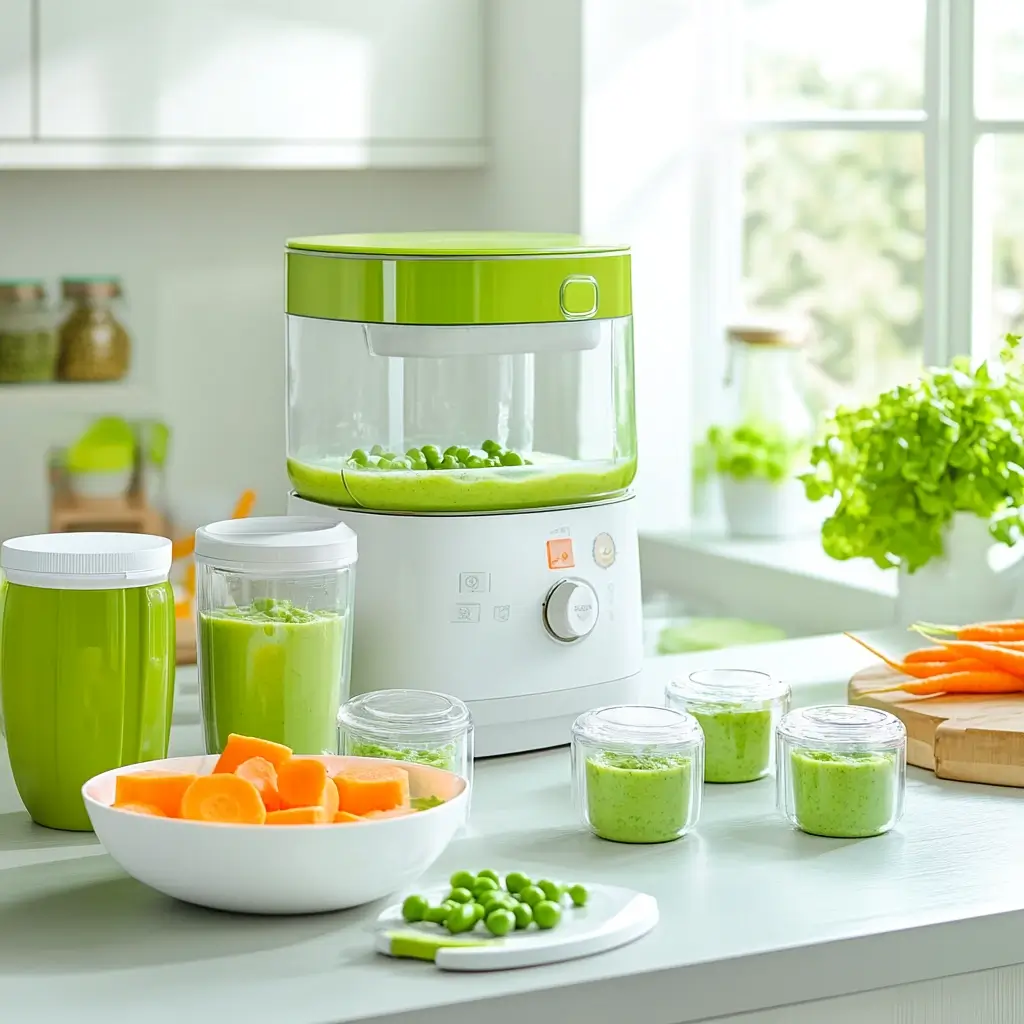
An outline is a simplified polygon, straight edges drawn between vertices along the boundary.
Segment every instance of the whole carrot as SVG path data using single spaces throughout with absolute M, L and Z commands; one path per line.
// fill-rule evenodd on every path
M 1024 679 L 1009 673 L 997 670 L 953 672 L 933 676 L 927 679 L 910 681 L 901 684 L 898 688 L 913 695 L 931 695 L 940 693 L 957 694 L 1000 694 L 1024 692 Z
M 848 633 L 846 635 L 881 660 L 889 667 L 902 674 L 918 678 L 928 678 L 932 676 L 953 671 L 967 671 L 984 670 L 989 667 L 987 663 L 975 658 L 965 658 L 956 651 L 954 659 L 937 659 L 933 661 L 925 661 L 918 659 L 912 662 L 907 659 L 900 661 L 890 658 L 855 635 Z
M 1024 650 L 997 643 L 970 641 L 948 640 L 943 642 L 945 647 L 961 651 L 964 656 L 975 658 L 984 662 L 991 668 L 1024 678 Z
M 1024 640 L 1024 621 L 1018 620 L 971 623 L 963 626 L 950 626 L 927 623 L 917 623 L 914 628 L 925 635 L 951 636 L 959 640 L 978 641 L 1003 641 Z
M 931 646 L 910 651 L 903 656 L 904 665 L 918 662 L 949 662 L 958 660 L 962 658 L 961 653 L 943 646 Z

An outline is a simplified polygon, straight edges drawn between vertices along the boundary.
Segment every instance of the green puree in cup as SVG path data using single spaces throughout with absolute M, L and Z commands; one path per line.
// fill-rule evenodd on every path
M 689 757 L 666 755 L 636 755 L 605 752 L 589 757 L 586 762 L 586 797 L 588 818 L 595 833 L 603 839 L 627 843 L 658 843 L 676 839 L 684 828 L 689 814 L 692 761 Z
M 895 813 L 896 788 L 894 756 L 883 753 L 839 753 L 796 749 L 791 755 L 792 781 L 795 813 L 799 827 L 810 834 L 840 838 L 858 838 L 878 835 L 888 827 Z
M 209 753 L 221 752 L 231 732 L 263 738 L 288 745 L 299 753 L 337 753 L 337 714 L 342 701 L 343 619 L 334 612 L 304 610 L 284 601 L 261 599 L 241 608 L 225 608 L 200 615 L 200 677 L 206 746 Z
M 705 735 L 705 761 L 704 778 L 706 782 L 721 783 L 744 782 L 758 779 L 764 776 L 770 768 L 773 733 L 771 708 L 749 709 L 727 705 L 708 705 L 700 709 L 691 705 L 690 710 L 700 725 Z

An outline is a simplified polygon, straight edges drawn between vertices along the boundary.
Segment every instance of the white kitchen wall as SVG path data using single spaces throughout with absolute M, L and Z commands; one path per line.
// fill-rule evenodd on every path
M 46 529 L 47 495 L 44 464 L 46 449 L 92 415 L 108 411 L 165 417 L 174 431 L 170 492 L 174 504 L 203 518 L 228 513 L 234 497 L 247 486 L 259 491 L 258 512 L 282 512 L 285 500 L 282 287 L 282 243 L 289 235 L 345 231 L 460 228 L 574 231 L 579 229 L 580 0 L 492 0 L 488 30 L 488 119 L 493 149 L 487 169 L 467 171 L 393 172 L 166 172 L 0 171 L 0 277 L 42 275 L 54 283 L 62 273 L 122 273 L 130 308 L 126 318 L 133 332 L 136 370 L 127 386 L 0 388 L 0 538 Z

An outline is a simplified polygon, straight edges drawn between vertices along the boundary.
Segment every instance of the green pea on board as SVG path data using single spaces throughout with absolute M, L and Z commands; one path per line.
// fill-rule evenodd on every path
M 491 878 L 497 885 L 500 889 L 501 883 L 500 876 L 494 871 L 490 869 L 485 869 L 477 872 L 477 878 Z
M 457 871 L 450 877 L 449 882 L 453 890 L 460 887 L 471 891 L 477 878 L 472 872 L 464 871 Z
M 575 907 L 584 907 L 590 895 L 587 890 L 582 884 L 574 884 L 569 887 L 567 891 Z
M 532 884 L 531 879 L 521 872 L 510 872 L 506 878 L 506 888 L 509 893 L 516 894 L 520 893 L 524 888 Z
M 561 920 L 562 912 L 561 908 L 557 903 L 547 900 L 543 900 L 534 906 L 533 911 L 534 919 L 538 927 L 545 930 L 555 928 Z
M 411 895 L 403 902 L 402 909 L 402 915 L 404 920 L 409 923 L 415 923 L 425 920 L 427 912 L 430 908 L 428 900 L 424 897 L 420 895 Z
M 514 913 L 506 909 L 500 908 L 490 912 L 485 920 L 485 924 L 489 932 L 493 935 L 500 937 L 506 935 L 516 927 L 516 919 Z
M 493 878 L 486 877 L 477 877 L 472 889 L 473 895 L 478 897 L 484 892 L 491 890 L 496 890 L 499 888 L 498 884 Z
M 458 904 L 448 913 L 444 923 L 448 931 L 452 934 L 467 932 L 473 929 L 478 921 L 474 904 Z
M 543 879 L 536 883 L 538 888 L 542 891 L 546 899 L 553 902 L 559 902 L 563 894 L 564 890 L 562 886 L 557 883 L 547 879 Z
M 473 901 L 473 894 L 468 888 L 458 887 L 452 889 L 448 897 L 448 900 L 456 903 L 463 904 L 469 903 Z
M 527 885 L 518 895 L 520 902 L 524 903 L 533 908 L 545 899 L 545 894 L 540 888 L 534 885 Z
M 533 921 L 533 912 L 530 906 L 524 903 L 517 903 L 512 911 L 515 917 L 516 929 L 520 930 L 528 928 Z

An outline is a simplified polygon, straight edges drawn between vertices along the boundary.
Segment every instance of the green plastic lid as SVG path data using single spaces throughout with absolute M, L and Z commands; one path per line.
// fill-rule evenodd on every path
M 578 235 L 512 232 L 416 232 L 311 236 L 290 239 L 286 244 L 286 311 L 289 315 L 356 322 L 419 325 L 469 325 L 547 323 L 625 317 L 631 314 L 630 253 L 626 246 L 585 243 Z

